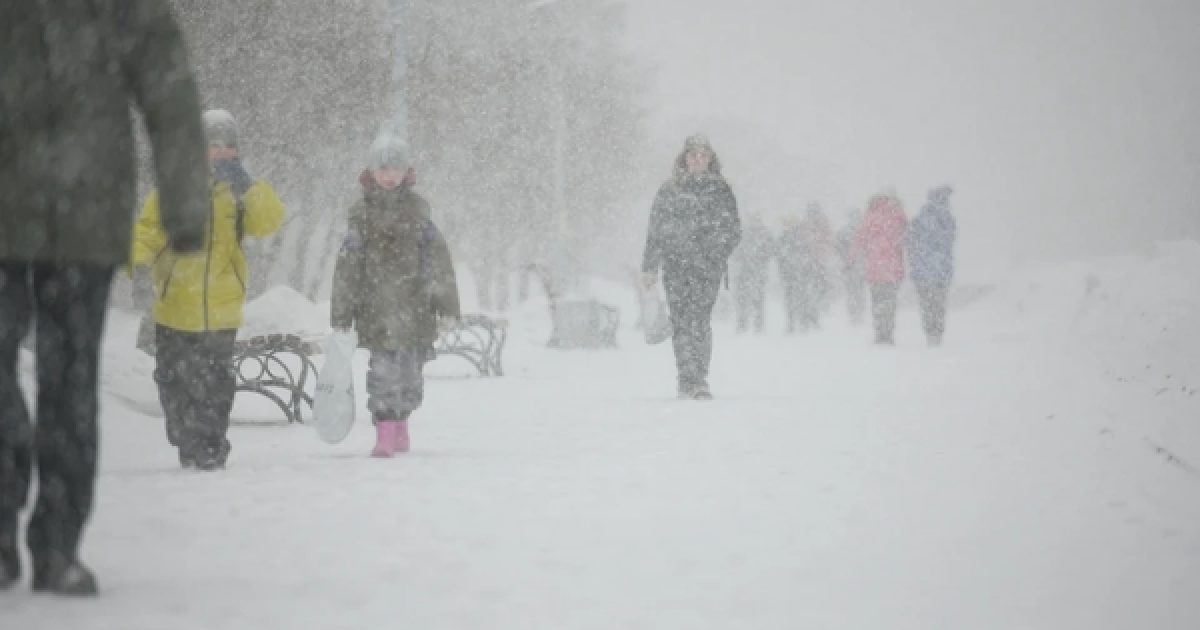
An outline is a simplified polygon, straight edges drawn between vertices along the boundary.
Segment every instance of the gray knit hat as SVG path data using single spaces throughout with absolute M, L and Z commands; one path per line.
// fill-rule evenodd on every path
M 214 109 L 203 112 L 203 122 L 208 144 L 218 143 L 228 147 L 238 147 L 239 128 L 236 120 L 229 111 L 221 109 Z
M 402 170 L 408 170 L 414 166 L 411 152 L 407 143 L 400 138 L 390 133 L 384 133 L 377 138 L 370 149 L 369 165 L 370 169 L 391 168 Z
M 686 138 L 684 151 L 689 152 L 695 149 L 701 148 L 706 149 L 710 152 L 714 152 L 712 145 L 707 136 L 703 134 L 696 134 Z
M 932 189 L 929 194 L 930 201 L 941 203 L 947 202 L 953 194 L 953 187 L 946 185 Z

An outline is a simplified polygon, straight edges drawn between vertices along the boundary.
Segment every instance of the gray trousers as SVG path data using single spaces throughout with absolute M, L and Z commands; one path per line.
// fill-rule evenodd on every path
M 919 308 L 924 330 L 928 338 L 934 341 L 940 341 L 945 332 L 949 286 L 944 283 L 921 283 L 916 285 L 919 301 Z
M 871 301 L 876 341 L 890 342 L 894 341 L 894 333 L 898 302 L 899 283 L 870 284 Z
M 165 418 L 168 441 L 184 455 L 192 456 L 206 451 L 215 453 L 230 448 L 227 437 L 236 390 L 236 375 L 234 365 L 234 348 L 237 331 L 185 332 L 157 324 L 155 343 L 156 366 L 154 376 Z
M 38 493 L 28 525 L 26 541 L 37 572 L 48 562 L 75 558 L 93 505 L 98 446 L 97 387 L 100 364 L 100 351 L 113 268 L 99 265 L 0 260 L 0 568 L 15 573 L 18 565 L 18 512 L 26 505 L 36 468 Z M 18 381 L 18 347 L 32 325 L 35 333 L 37 388 L 34 414 L 28 409 Z
M 688 389 L 706 385 L 713 351 L 712 327 L 711 322 L 714 307 L 719 295 L 723 271 L 710 269 L 699 266 L 669 265 L 663 270 L 663 282 L 674 333 L 672 337 L 680 387 Z
M 424 394 L 423 368 L 427 353 L 426 349 L 416 348 L 404 348 L 397 350 L 371 350 L 366 380 L 367 402 L 368 408 L 376 418 L 405 417 L 422 406 Z

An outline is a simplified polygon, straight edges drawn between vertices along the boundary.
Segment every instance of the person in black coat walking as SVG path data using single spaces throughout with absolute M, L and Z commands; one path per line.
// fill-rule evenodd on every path
M 719 159 L 705 136 L 697 135 L 687 139 L 683 152 L 677 158 L 673 175 L 661 188 L 652 207 L 643 262 L 644 284 L 648 289 L 655 285 L 661 272 L 674 332 L 673 343 L 678 373 L 679 397 L 691 399 L 708 399 L 712 397 L 707 380 L 712 352 L 712 314 L 722 281 L 726 276 L 730 257 L 741 240 L 741 223 L 734 193 L 721 173 Z
M 30 554 L 33 591 L 86 597 L 97 593 L 97 579 L 80 559 L 80 547 L 94 502 L 98 451 L 98 386 L 101 344 L 111 283 L 115 270 L 130 259 L 136 185 L 134 124 L 130 109 L 136 103 L 143 116 L 154 155 L 165 236 L 162 248 L 182 256 L 202 250 L 210 210 L 204 135 L 197 88 L 187 60 L 184 37 L 166 2 L 147 0 L 92 0 L 88 2 L 0 1 L 0 592 L 18 585 L 23 570 L 18 547 L 18 513 L 28 502 L 36 471 L 37 493 L 24 538 Z M 30 414 L 18 380 L 18 346 L 31 329 L 35 336 L 37 389 L 35 410 Z

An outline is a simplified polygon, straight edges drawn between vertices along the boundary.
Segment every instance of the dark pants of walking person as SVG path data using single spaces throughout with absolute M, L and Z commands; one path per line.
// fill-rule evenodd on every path
M 712 354 L 712 314 L 719 292 L 723 272 L 696 265 L 673 265 L 664 269 L 663 279 L 673 330 L 673 342 L 678 374 L 679 390 L 681 395 L 694 395 L 707 392 L 708 386 L 707 380 Z
M 882 284 L 872 284 L 870 290 L 876 343 L 887 344 L 894 344 L 894 335 L 899 289 L 899 283 L 884 283 Z
M 948 285 L 939 283 L 924 283 L 916 285 L 923 328 L 930 345 L 939 345 L 945 333 L 947 310 Z
M 98 449 L 97 398 L 99 356 L 113 267 L 106 266 L 0 261 L 0 583 L 15 581 L 20 572 L 17 550 L 17 514 L 27 503 L 34 465 L 38 474 L 38 492 L 26 538 L 33 562 L 34 589 L 54 588 L 55 575 L 75 563 L 86 522 L 92 510 Z M 36 404 L 36 426 L 30 424 L 30 416 L 18 382 L 18 349 L 32 322 L 35 341 L 37 389 Z
M 156 369 L 154 375 L 166 421 L 168 442 L 178 449 L 181 465 L 211 468 L 223 466 L 231 448 L 227 435 L 236 386 L 233 357 L 236 329 L 207 332 L 185 332 L 159 325 L 156 330 Z
M 754 331 L 761 334 L 765 331 L 765 314 L 766 276 L 754 276 L 738 278 L 736 300 L 737 328 L 738 332 L 746 332 L 753 324 Z
M 820 304 L 822 289 L 821 278 L 806 268 L 786 273 L 784 279 L 785 299 L 787 307 L 787 333 L 807 332 L 819 327 L 820 313 Z

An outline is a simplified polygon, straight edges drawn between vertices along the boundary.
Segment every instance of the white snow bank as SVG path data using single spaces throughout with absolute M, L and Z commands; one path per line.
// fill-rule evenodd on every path
M 510 279 L 511 294 L 509 300 L 509 309 L 504 312 L 490 311 L 480 308 L 478 291 L 473 274 L 468 271 L 459 270 L 457 278 L 462 309 L 466 313 L 480 313 L 507 320 L 513 333 L 522 340 L 541 345 L 551 336 L 552 327 L 549 303 L 542 281 L 535 276 L 531 278 L 527 299 L 523 301 L 517 300 L 519 276 L 514 273 Z M 639 316 L 637 298 L 632 282 L 624 283 L 597 277 L 583 277 L 577 286 L 568 287 L 560 300 L 595 300 L 617 309 L 620 314 L 620 327 L 625 330 L 635 329 Z
M 978 308 L 1003 317 L 995 320 L 1004 331 L 1035 339 L 1046 336 L 1084 343 L 1096 351 L 1115 351 L 1113 364 L 1105 368 L 1122 368 L 1120 378 L 1141 378 L 1135 372 L 1152 372 L 1159 386 L 1173 386 L 1189 396 L 1193 387 L 1200 386 L 1200 333 L 1195 325 L 1200 321 L 1200 281 L 1196 278 L 1200 265 L 1200 242 L 1185 241 L 1163 244 L 1144 256 L 1126 256 L 1021 273 L 999 286 L 994 293 L 980 302 Z
M 289 287 L 278 285 L 247 304 L 244 311 L 244 325 L 239 331 L 239 337 L 244 339 L 267 334 L 296 334 L 306 337 L 323 337 L 329 330 L 329 302 L 315 303 Z
M 1096 387 L 1134 390 L 1138 403 L 1104 411 L 1108 419 L 1124 419 L 1141 432 L 1145 440 L 1191 462 L 1200 462 L 1200 327 L 1200 279 L 1200 243 L 1193 241 L 1165 243 L 1142 255 L 1132 255 L 1021 273 L 1008 280 L 969 312 L 984 319 L 1002 338 L 1030 341 L 1048 351 L 1075 354 L 1100 377 Z M 1058 377 L 1049 370 L 1042 377 L 1049 379 Z

